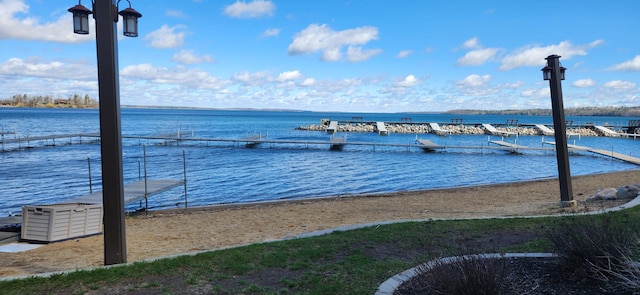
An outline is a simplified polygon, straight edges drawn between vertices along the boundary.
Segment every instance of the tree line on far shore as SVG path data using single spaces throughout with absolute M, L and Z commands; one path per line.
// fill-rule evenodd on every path
M 0 106 L 16 107 L 69 108 L 98 108 L 99 104 L 97 99 L 91 98 L 87 93 L 83 96 L 76 94 L 70 96 L 66 98 L 55 98 L 49 95 L 44 95 L 30 96 L 26 94 L 17 94 L 7 99 L 0 99 Z M 566 116 L 611 116 L 640 117 L 640 106 L 630 107 L 623 106 L 619 107 L 607 106 L 609 107 L 591 107 L 565 108 L 564 112 Z M 542 116 L 552 116 L 552 109 L 524 109 L 502 110 L 481 110 L 460 109 L 443 112 L 449 114 L 493 115 L 514 115 L 527 116 L 531 115 Z
M 70 96 L 66 98 L 56 98 L 49 95 L 44 95 L 30 96 L 26 94 L 16 94 L 9 98 L 0 100 L 0 106 L 21 107 L 46 108 L 98 108 L 98 100 L 91 98 L 87 93 L 83 96 L 76 94 Z
M 589 107 L 569 108 L 565 108 L 564 112 L 566 116 L 615 116 L 636 117 L 640 117 L 640 106 L 630 107 Z M 445 113 L 456 114 L 489 115 L 525 115 L 548 116 L 552 115 L 552 109 L 525 109 L 523 110 L 454 110 L 448 111 Z

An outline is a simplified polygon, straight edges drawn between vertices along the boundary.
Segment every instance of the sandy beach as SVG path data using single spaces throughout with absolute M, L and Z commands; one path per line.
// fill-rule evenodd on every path
M 640 170 L 573 177 L 573 192 L 579 206 L 571 209 L 560 209 L 559 187 L 557 178 L 493 185 L 358 196 L 343 196 L 339 197 L 240 205 L 230 205 L 157 211 L 129 216 L 126 220 L 127 261 L 131 262 L 160 257 L 215 249 L 253 243 L 293 238 L 301 234 L 347 226 L 402 220 L 415 220 L 531 216 L 595 210 L 622 204 L 622 202 L 603 202 L 586 205 L 583 201 L 597 190 L 605 188 L 640 183 Z M 0 253 L 0 277 L 18 276 L 49 272 L 97 267 L 103 265 L 103 234 L 48 244 L 27 252 L 11 253 Z

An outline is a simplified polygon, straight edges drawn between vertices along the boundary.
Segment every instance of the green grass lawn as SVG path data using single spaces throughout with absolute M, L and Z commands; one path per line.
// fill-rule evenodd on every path
M 373 294 L 379 285 L 390 277 L 404 270 L 438 257 L 477 253 L 502 252 L 551 252 L 552 245 L 544 233 L 561 224 L 566 217 L 544 218 L 521 218 L 411 222 L 383 225 L 307 238 L 258 244 L 230 249 L 106 268 L 55 275 L 49 278 L 32 278 L 0 282 L 0 294 L 217 294 Z M 640 224 L 640 209 L 634 208 L 611 214 L 615 223 L 636 227 Z M 591 215 L 578 218 L 596 218 Z

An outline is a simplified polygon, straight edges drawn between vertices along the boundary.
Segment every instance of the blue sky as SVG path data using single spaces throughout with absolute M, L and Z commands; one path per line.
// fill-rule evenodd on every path
M 173 106 L 220 108 L 268 108 L 322 111 L 385 112 L 423 112 L 459 109 L 496 109 L 551 108 L 548 82 L 542 80 L 541 70 L 548 55 L 558 54 L 567 71 L 563 87 L 565 107 L 598 106 L 640 106 L 640 40 L 638 36 L 640 0 L 588 1 L 540 1 L 486 0 L 433 1 L 419 0 L 227 1 L 217 0 L 153 1 L 131 0 L 132 7 L 142 14 L 139 38 L 119 37 L 120 94 L 122 105 Z M 71 15 L 67 10 L 78 1 L 0 0 L 0 98 L 5 99 L 15 94 L 46 95 L 64 98 L 74 94 L 97 96 L 97 73 L 94 23 L 89 35 L 73 35 Z M 126 7 L 127 1 L 120 1 L 120 10 Z M 81 3 L 91 9 L 90 0 Z

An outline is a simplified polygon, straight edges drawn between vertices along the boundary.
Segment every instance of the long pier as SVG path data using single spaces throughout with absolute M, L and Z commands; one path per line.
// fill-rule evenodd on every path
M 572 151 L 584 151 L 593 153 L 627 162 L 638 165 L 640 165 L 640 159 L 632 156 L 619 153 L 612 151 L 582 146 L 567 144 L 568 149 Z M 555 142 L 543 142 L 547 144 L 555 145 Z
M 611 151 L 604 150 L 587 147 L 568 144 L 568 148 L 575 150 L 581 150 L 609 157 L 624 161 L 638 165 L 640 165 L 640 158 L 637 158 L 627 155 Z
M 512 152 L 519 152 L 528 150 L 535 151 L 554 151 L 554 148 L 535 147 L 531 147 L 514 144 L 503 141 L 488 140 L 488 142 L 497 146 L 486 145 L 474 146 L 453 146 L 439 145 L 430 141 L 416 138 L 415 142 L 406 144 L 400 143 L 355 142 L 348 142 L 345 137 L 332 137 L 328 140 L 319 140 L 269 139 L 261 135 L 249 136 L 242 138 L 215 138 L 183 137 L 179 136 L 173 137 L 165 135 L 155 136 L 146 136 L 124 135 L 122 137 L 128 139 L 134 139 L 159 140 L 181 142 L 223 142 L 237 144 L 244 144 L 248 147 L 252 147 L 260 144 L 276 144 L 313 145 L 327 146 L 333 150 L 341 150 L 345 146 L 370 146 L 375 151 L 376 147 L 388 147 L 405 148 L 408 150 L 411 148 L 418 148 L 430 152 L 437 150 L 458 149 L 485 150 L 502 150 Z M 615 152 L 580 146 L 570 145 L 571 149 L 587 151 L 598 154 L 611 157 L 634 164 L 640 165 L 640 159 Z M 99 133 L 78 133 L 76 134 L 65 134 L 34 137 L 30 137 L 31 141 L 78 137 L 99 138 Z M 2 143 L 4 149 L 4 144 L 26 142 L 15 139 L 4 139 Z M 551 142 L 545 142 L 549 144 L 555 144 Z
M 49 145 L 56 145 L 56 139 L 67 139 L 72 142 L 73 138 L 77 138 L 81 144 L 83 138 L 99 139 L 101 133 L 95 132 L 97 133 L 84 133 L 62 134 L 55 134 L 40 136 L 30 136 L 20 137 L 14 134 L 15 138 L 4 138 L 4 133 L 0 141 L 0 145 L 3 152 L 6 150 L 5 147 L 7 145 L 17 145 L 18 149 L 23 148 L 30 148 L 32 143 L 40 141 L 45 141 L 45 145 L 47 145 L 49 141 L 53 142 Z

